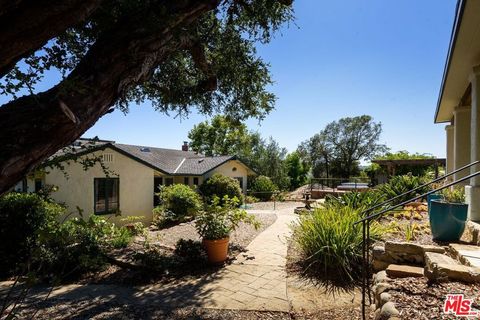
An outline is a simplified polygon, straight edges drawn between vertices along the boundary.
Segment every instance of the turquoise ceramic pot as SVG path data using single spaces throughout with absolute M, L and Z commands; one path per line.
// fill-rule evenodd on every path
M 431 201 L 434 200 L 444 199 L 442 198 L 444 197 L 440 194 L 434 194 L 436 193 L 432 194 L 431 194 L 427 196 L 428 210 L 429 215 L 430 213 L 431 205 Z
M 434 240 L 447 242 L 454 241 L 458 241 L 464 232 L 466 219 L 467 219 L 468 208 L 468 204 L 456 203 L 449 203 L 437 200 L 431 200 L 431 207 L 429 210 L 429 217 L 432 234 Z

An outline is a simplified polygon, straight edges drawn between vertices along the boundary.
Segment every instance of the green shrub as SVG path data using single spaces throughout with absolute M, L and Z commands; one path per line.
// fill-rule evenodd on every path
M 346 206 L 342 207 L 334 208 L 329 207 L 316 209 L 313 213 L 300 216 L 299 221 L 294 227 L 295 235 L 295 240 L 303 254 L 304 259 L 303 264 L 307 272 L 314 274 L 324 280 L 326 284 L 332 283 L 345 285 L 355 283 L 359 278 L 361 274 L 362 246 L 362 229 L 361 225 L 353 226 L 354 222 L 360 219 L 359 211 Z M 383 231 L 377 222 L 371 222 L 370 237 L 377 240 Z
M 273 183 L 269 177 L 263 176 L 259 176 L 257 177 L 256 177 L 252 184 L 252 192 L 253 190 L 255 196 L 264 201 L 272 200 L 271 199 L 274 192 L 278 190 L 278 187 Z
M 60 280 L 77 276 L 85 272 L 98 270 L 106 265 L 105 253 L 112 248 L 126 247 L 132 239 L 132 234 L 126 227 L 118 228 L 113 223 L 106 221 L 104 217 L 92 215 L 86 220 L 79 218 L 70 219 L 64 222 L 60 222 L 60 216 L 65 213 L 65 208 L 35 194 L 28 194 L 10 193 L 0 198 L 0 252 L 2 259 L 0 270 L 2 276 L 32 274 L 38 278 L 47 280 L 51 279 Z
M 33 250 L 40 246 L 41 234 L 49 230 L 58 224 L 57 219 L 65 212 L 65 208 L 57 204 L 45 200 L 36 194 L 18 193 L 10 193 L 0 197 L 0 255 L 2 262 L 0 265 L 0 275 L 10 274 L 23 266 L 27 261 L 31 255 Z
M 110 245 L 114 248 L 123 248 L 127 247 L 132 240 L 133 238 L 133 231 L 131 231 L 127 228 L 126 227 L 122 227 L 117 229 L 116 230 L 113 234 L 110 241 Z
M 243 197 L 242 191 L 239 182 L 235 179 L 219 174 L 215 174 L 204 182 L 200 187 L 200 191 L 207 201 L 207 202 L 211 202 L 215 196 L 222 199 L 226 196 L 231 199 L 235 197 L 242 203 Z
M 345 193 L 342 195 L 337 197 L 329 195 L 326 198 L 325 202 L 325 206 L 335 208 L 339 208 L 345 206 L 362 211 L 372 207 L 383 202 L 386 198 L 384 194 L 378 190 L 367 190 L 369 191 L 360 192 L 354 191 Z
M 221 202 L 218 197 L 214 197 L 211 204 L 207 206 L 205 211 L 198 215 L 195 221 L 195 226 L 197 231 L 202 238 L 210 240 L 216 240 L 225 238 L 229 236 L 231 232 L 237 228 L 240 222 L 251 224 L 257 229 L 260 225 L 254 216 L 249 214 L 244 210 L 238 208 L 239 202 L 237 198 L 230 199 L 225 195 Z
M 246 204 L 249 204 L 259 202 L 259 199 L 253 196 L 247 195 L 246 197 L 245 195 L 245 200 L 244 200 Z
M 187 263 L 193 263 L 197 264 L 206 262 L 206 253 L 203 246 L 201 242 L 192 240 L 179 239 L 176 244 L 174 254 Z
M 378 186 L 378 189 L 385 195 L 386 199 L 392 198 L 402 194 L 403 193 L 418 187 L 425 183 L 424 178 L 415 176 L 407 175 L 401 176 L 395 176 L 391 178 L 389 182 L 382 185 Z M 392 204 L 397 204 L 408 200 L 417 195 L 419 195 L 429 191 L 429 187 L 425 187 L 413 192 L 408 194 L 392 202 Z
M 161 204 L 153 210 L 155 223 L 160 226 L 164 225 L 165 223 L 180 222 L 186 221 L 194 217 L 197 212 L 202 209 L 202 202 L 200 197 L 191 187 L 181 184 L 176 184 L 168 186 L 162 187 L 158 194 Z
M 42 244 L 34 258 L 34 264 L 39 265 L 40 275 L 54 274 L 60 277 L 65 277 L 70 278 L 89 271 L 95 271 L 104 267 L 106 263 L 105 255 L 105 249 L 111 246 L 110 242 L 116 231 L 116 227 L 111 223 L 107 222 L 103 217 L 92 215 L 86 220 L 76 217 L 65 222 L 58 226 L 43 233 L 42 238 Z
M 441 193 L 443 196 L 445 202 L 452 203 L 465 203 L 465 191 L 464 187 L 456 187 L 452 188 L 447 188 L 442 190 Z

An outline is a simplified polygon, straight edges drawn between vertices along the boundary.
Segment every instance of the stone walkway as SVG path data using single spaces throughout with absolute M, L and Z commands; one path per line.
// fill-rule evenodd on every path
M 215 273 L 195 278 L 181 279 L 167 283 L 148 285 L 137 287 L 126 287 L 111 285 L 69 285 L 56 288 L 50 295 L 49 299 L 81 301 L 114 301 L 121 304 L 150 307 L 154 306 L 160 309 L 172 309 L 192 306 L 206 308 L 250 310 L 289 311 L 290 305 L 287 295 L 286 263 L 287 249 L 287 239 L 291 233 L 290 224 L 297 218 L 293 213 L 293 208 L 271 211 L 277 215 L 277 220 L 249 244 L 246 252 L 240 254 L 236 261 Z M 39 288 L 31 291 L 30 299 L 38 301 L 46 296 L 48 290 Z M 8 287 L 8 283 L 0 283 L 0 297 Z
M 290 225 L 296 218 L 292 209 L 277 210 L 277 221 L 253 240 L 247 247 L 247 252 L 240 254 L 233 264 L 220 271 L 221 276 L 206 287 L 214 287 L 214 292 L 209 300 L 205 302 L 204 307 L 227 309 L 256 310 L 289 311 L 290 307 L 287 295 L 286 270 L 285 270 L 287 251 L 287 239 L 291 233 Z

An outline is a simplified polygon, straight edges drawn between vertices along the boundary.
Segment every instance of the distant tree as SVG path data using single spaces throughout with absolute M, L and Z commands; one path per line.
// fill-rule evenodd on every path
M 217 115 L 210 120 L 212 121 L 205 121 L 198 124 L 193 127 L 188 134 L 188 138 L 190 139 L 190 146 L 194 151 L 202 153 L 208 156 L 225 155 L 233 154 L 242 155 L 249 152 L 248 151 L 256 139 L 247 129 L 246 125 L 242 122 L 234 121 L 223 115 Z
M 365 115 L 355 117 L 347 117 L 330 123 L 319 133 L 299 145 L 298 150 L 303 159 L 312 165 L 313 176 L 333 176 L 346 178 L 359 173 L 359 161 L 371 159 L 377 155 L 386 152 L 388 147 L 378 142 L 382 131 L 381 123 L 375 123 L 371 116 Z
M 279 143 L 271 137 L 266 141 L 262 141 L 258 148 L 249 161 L 252 167 L 258 173 L 270 177 L 273 183 L 282 190 L 288 189 L 290 184 L 285 163 L 285 159 L 287 152 L 286 148 L 280 147 Z
M 231 120 L 223 115 L 217 115 L 210 121 L 204 121 L 194 126 L 188 135 L 192 150 L 203 153 L 209 156 L 222 155 L 236 155 L 246 164 L 259 174 L 267 176 L 281 189 L 286 189 L 289 185 L 289 180 L 285 164 L 285 158 L 287 150 L 283 148 L 271 137 L 267 140 L 262 139 L 258 132 L 249 131 L 245 124 Z
M 290 182 L 290 188 L 295 189 L 301 186 L 305 183 L 307 176 L 308 170 L 308 166 L 302 162 L 299 152 L 295 151 L 287 155 L 285 160 L 285 164 L 287 172 Z
M 309 139 L 301 143 L 297 149 L 297 151 L 302 159 L 311 169 L 313 177 L 319 177 L 324 176 L 328 178 L 330 175 L 330 167 L 333 156 L 333 148 L 331 144 L 326 140 L 326 136 L 323 131 L 320 133 L 316 134 Z
M 378 142 L 382 131 L 381 123 L 375 123 L 371 116 L 365 115 L 354 117 L 347 117 L 330 123 L 325 127 L 324 132 L 326 139 L 333 147 L 336 165 L 337 174 L 342 177 L 349 178 L 353 173 L 358 172 L 358 162 L 363 159 L 371 159 L 377 155 L 386 152 L 388 147 Z

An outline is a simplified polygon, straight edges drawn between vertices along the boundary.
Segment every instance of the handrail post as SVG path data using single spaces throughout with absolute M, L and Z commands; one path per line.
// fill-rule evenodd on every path
M 370 242 L 370 220 L 367 220 L 366 225 L 366 267 L 367 265 L 366 274 L 366 288 L 368 296 L 369 302 L 370 305 L 372 303 L 370 285 L 371 274 L 370 257 L 370 246 L 369 248 Z
M 362 320 L 366 320 L 366 285 L 367 287 L 366 280 L 366 263 L 367 265 L 366 258 L 366 221 L 363 221 L 362 224 Z

